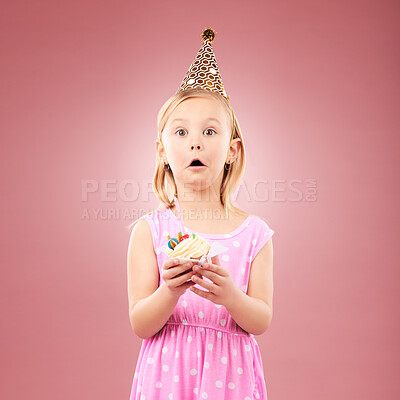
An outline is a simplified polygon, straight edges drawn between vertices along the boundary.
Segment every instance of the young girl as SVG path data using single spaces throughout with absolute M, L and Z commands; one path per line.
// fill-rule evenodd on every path
M 244 142 L 239 125 L 222 85 L 211 45 L 214 34 L 210 28 L 203 32 L 204 43 L 178 91 L 161 108 L 158 119 L 158 137 L 156 141 L 156 169 L 153 181 L 154 192 L 161 202 L 159 209 L 140 218 L 132 231 L 128 251 L 128 282 L 130 322 L 135 333 L 143 340 L 133 380 L 130 400 L 189 400 L 193 399 L 226 400 L 268 399 L 260 351 L 254 336 L 264 333 L 271 322 L 273 293 L 273 257 L 272 236 L 274 232 L 263 219 L 234 207 L 229 198 L 244 174 L 245 160 Z M 168 242 L 168 236 L 177 237 L 182 230 L 187 233 L 197 233 L 211 243 L 217 242 L 228 249 L 204 264 L 180 263 L 158 250 Z M 202 166 L 190 166 L 194 159 L 200 160 Z

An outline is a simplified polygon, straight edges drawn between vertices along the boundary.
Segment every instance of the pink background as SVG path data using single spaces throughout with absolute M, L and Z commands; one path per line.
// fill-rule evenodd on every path
M 121 215 L 128 210 L 150 210 L 158 204 L 152 192 L 147 198 L 154 168 L 157 111 L 168 97 L 174 94 L 201 45 L 200 32 L 210 26 L 218 32 L 213 46 L 225 87 L 238 116 L 244 136 L 248 159 L 244 182 L 248 192 L 239 191 L 238 206 L 265 219 L 274 230 L 274 317 L 268 332 L 257 337 L 262 353 L 269 400 L 304 399 L 396 399 L 400 394 L 397 378 L 399 373 L 398 270 L 399 246 L 398 179 L 399 135 L 399 3 L 392 1 L 231 1 L 207 3 L 180 1 L 152 2 L 82 0 L 66 1 L 3 1 L 1 16 L 2 57 L 1 72 L 2 229 L 1 374 L 0 399 L 128 399 L 141 341 L 131 330 L 128 314 L 126 256 L 131 219 Z M 133 180 L 141 186 L 137 198 L 127 201 L 124 180 Z M 307 180 L 316 180 L 317 198 L 305 199 Z M 100 187 L 84 199 L 82 186 L 89 179 Z M 258 192 L 269 199 L 255 198 L 251 191 L 261 182 Z M 299 192 L 290 190 L 294 179 Z M 83 218 L 85 208 L 91 218 Z M 112 218 L 112 210 L 122 213 Z

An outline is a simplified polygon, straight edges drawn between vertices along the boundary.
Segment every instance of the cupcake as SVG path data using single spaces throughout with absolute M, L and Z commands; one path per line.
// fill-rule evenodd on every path
M 206 258 L 208 254 L 211 247 L 210 243 L 199 235 L 194 233 L 182 235 L 180 231 L 177 238 L 167 236 L 168 242 L 167 254 L 169 258 L 173 258 L 199 260 L 204 256 Z

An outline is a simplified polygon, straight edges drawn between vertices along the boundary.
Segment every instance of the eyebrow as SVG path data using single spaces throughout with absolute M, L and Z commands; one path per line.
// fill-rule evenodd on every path
M 204 120 L 205 121 L 214 121 L 220 124 L 221 124 L 220 120 L 219 120 L 215 118 L 211 117 Z M 171 123 L 178 122 L 178 121 L 187 122 L 187 120 L 185 119 L 177 118 L 173 120 L 172 119 Z

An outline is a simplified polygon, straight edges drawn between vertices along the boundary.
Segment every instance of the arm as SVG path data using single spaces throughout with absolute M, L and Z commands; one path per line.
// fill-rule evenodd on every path
M 131 325 L 136 335 L 143 339 L 149 338 L 156 334 L 165 324 L 174 310 L 179 298 L 171 293 L 163 282 L 159 287 L 159 274 L 156 256 L 154 252 L 151 231 L 147 221 L 141 219 L 135 226 L 132 232 L 129 244 L 128 253 L 128 286 L 129 308 L 129 316 Z
M 130 315 L 131 324 L 135 332 L 140 338 L 145 339 L 150 338 L 163 328 L 170 316 L 173 312 L 179 298 L 180 297 L 173 296 L 166 286 L 164 281 L 153 294 L 137 302 Z
M 270 238 L 256 256 L 252 263 L 250 273 L 248 290 L 248 294 L 238 289 L 230 304 L 226 307 L 228 311 L 237 324 L 244 330 L 255 335 L 260 335 L 266 331 L 271 323 L 272 317 L 273 281 L 273 251 L 272 238 Z

